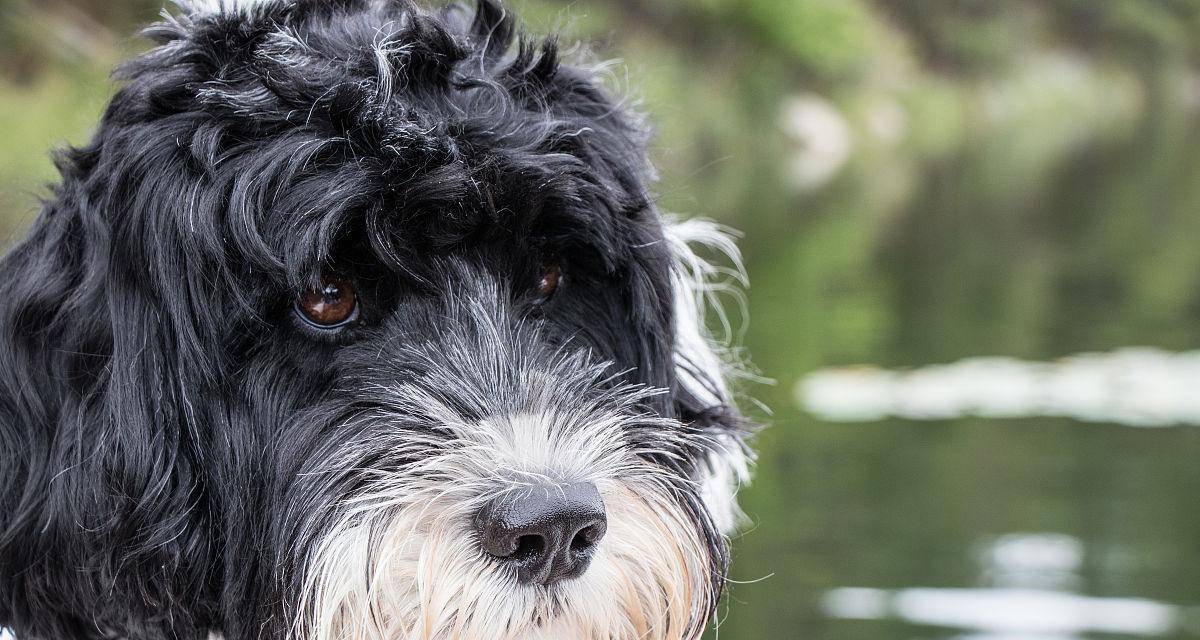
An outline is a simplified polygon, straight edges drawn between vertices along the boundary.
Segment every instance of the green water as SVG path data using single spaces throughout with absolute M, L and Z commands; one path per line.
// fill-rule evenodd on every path
M 1036 185 L 1012 184 L 996 174 L 995 150 L 976 148 L 917 167 L 914 191 L 898 216 L 876 227 L 845 204 L 857 187 L 851 179 L 792 220 L 747 230 L 745 245 L 753 281 L 747 342 L 759 367 L 778 384 L 747 387 L 775 411 L 757 442 L 760 453 L 756 483 L 740 495 L 751 522 L 736 540 L 735 570 L 719 638 L 814 638 L 840 640 L 895 638 L 1021 638 L 1128 637 L 1121 635 L 985 635 L 988 630 L 912 624 L 899 620 L 843 620 L 821 607 L 824 594 L 838 587 L 963 589 L 996 585 L 981 554 L 1004 534 L 1064 534 L 1076 540 L 1082 553 L 1059 589 L 1089 596 L 1145 599 L 1188 608 L 1200 605 L 1200 428 L 1145 429 L 1058 419 L 887 421 L 865 424 L 825 424 L 800 411 L 792 394 L 795 381 L 819 366 L 870 363 L 903 368 L 981 355 L 1003 355 L 1040 360 L 1137 344 L 1184 351 L 1200 347 L 1200 138 L 1194 121 L 1158 115 L 1109 141 L 1073 147 Z M 1185 621 L 1152 637 L 1200 637 L 1195 610 L 1181 609 Z

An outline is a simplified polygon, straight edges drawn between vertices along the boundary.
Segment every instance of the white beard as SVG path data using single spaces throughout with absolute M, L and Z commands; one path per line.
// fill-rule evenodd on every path
M 571 428 L 561 416 L 521 416 L 456 427 L 456 443 L 443 454 L 384 479 L 368 495 L 358 498 L 320 546 L 308 578 L 296 635 L 307 640 L 692 640 L 702 634 L 714 598 L 711 559 L 697 528 L 656 469 L 620 441 L 621 417 L 593 416 L 587 429 Z M 542 481 L 546 478 L 594 482 L 604 502 L 609 528 L 584 576 L 549 587 L 518 585 L 514 571 L 485 556 L 471 525 L 482 499 L 494 497 L 497 478 L 504 478 L 511 491 L 513 477 Z

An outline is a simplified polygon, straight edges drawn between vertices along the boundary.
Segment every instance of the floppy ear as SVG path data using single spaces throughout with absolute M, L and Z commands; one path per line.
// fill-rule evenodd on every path
M 188 383 L 172 358 L 171 328 L 162 307 L 139 286 L 135 256 L 114 256 L 113 230 L 102 210 L 116 210 L 91 175 L 95 157 L 84 149 L 61 161 L 64 183 L 44 207 L 27 238 L 0 261 L 0 525 L 0 628 L 10 626 L 20 637 L 93 638 L 119 629 L 140 636 L 188 638 L 196 601 L 205 593 L 203 556 L 207 544 L 192 522 L 207 510 L 200 495 L 194 447 L 180 403 L 181 388 Z M 133 206 L 115 215 L 138 215 Z M 130 629 L 131 619 L 148 621 Z
M 733 329 L 721 299 L 722 294 L 731 296 L 740 306 L 743 301 L 741 289 L 748 285 L 740 255 L 731 232 L 710 221 L 693 219 L 684 221 L 666 220 L 664 231 L 675 260 L 672 276 L 674 328 L 675 402 L 681 420 L 703 431 L 712 444 L 705 469 L 701 495 L 719 529 L 728 535 L 742 519 L 736 503 L 736 490 L 748 481 L 752 453 L 744 443 L 750 428 L 737 407 L 730 388 L 730 381 L 743 373 L 732 345 Z M 722 258 L 729 264 L 722 266 L 698 256 L 697 248 Z M 721 326 L 721 332 L 716 336 L 706 327 L 710 313 Z

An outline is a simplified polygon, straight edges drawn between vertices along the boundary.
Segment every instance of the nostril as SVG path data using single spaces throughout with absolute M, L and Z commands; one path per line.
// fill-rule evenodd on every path
M 577 533 L 571 541 L 570 546 L 571 551 L 579 553 L 591 550 L 604 534 L 603 530 L 601 526 L 597 524 L 593 524 L 582 529 Z
M 545 551 L 546 545 L 544 536 L 534 534 L 519 536 L 515 551 L 506 557 L 516 560 L 525 560 L 541 556 Z

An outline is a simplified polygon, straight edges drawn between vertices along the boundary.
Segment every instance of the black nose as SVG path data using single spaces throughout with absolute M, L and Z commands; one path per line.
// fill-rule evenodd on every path
M 597 545 L 606 532 L 607 523 L 603 502 L 595 486 L 589 482 L 559 485 L 538 485 L 514 489 L 488 503 L 476 516 L 476 523 L 484 550 L 490 555 L 516 567 L 519 583 L 547 585 L 580 576 L 585 572 Z

